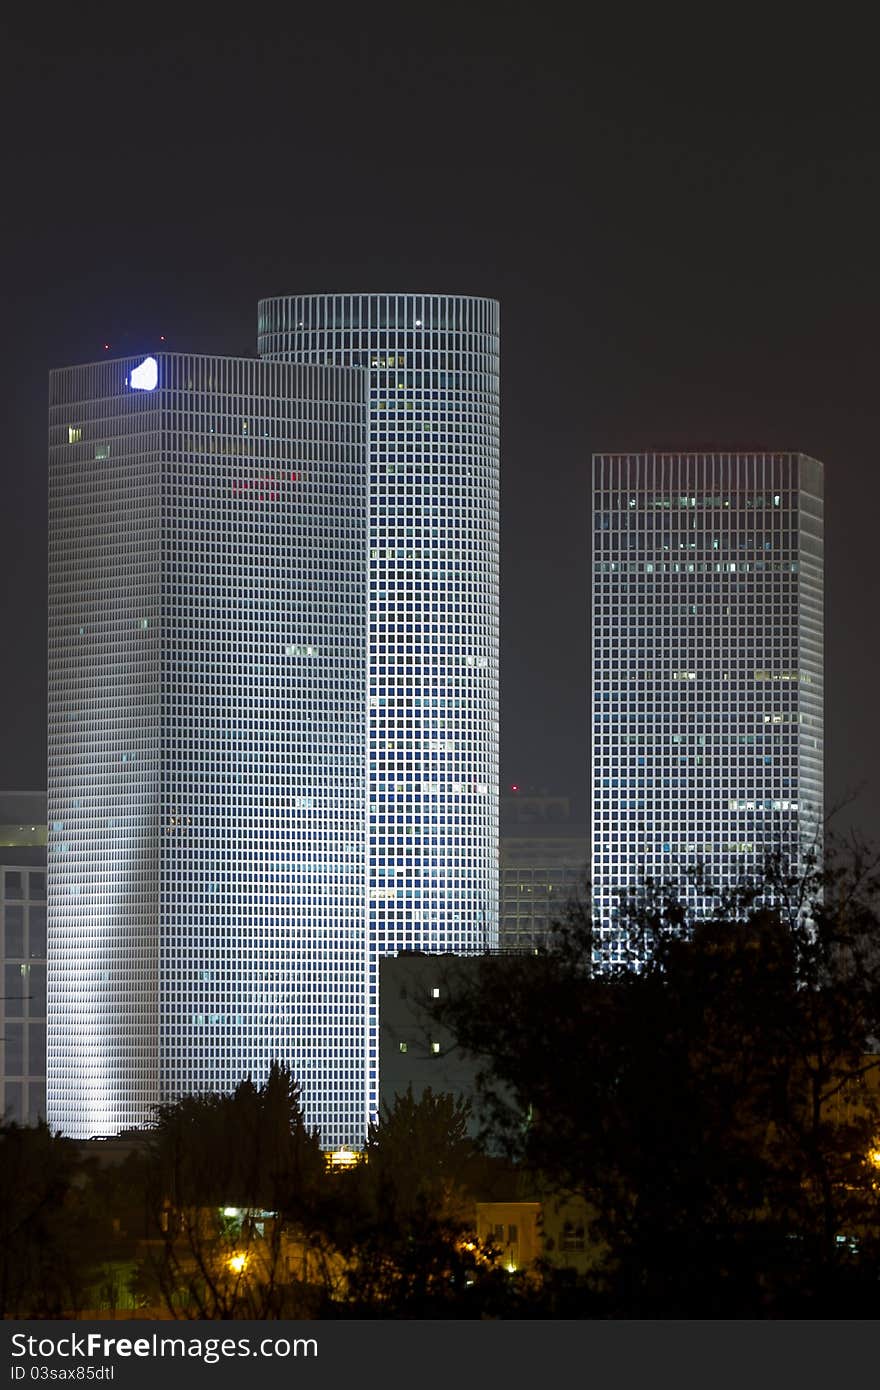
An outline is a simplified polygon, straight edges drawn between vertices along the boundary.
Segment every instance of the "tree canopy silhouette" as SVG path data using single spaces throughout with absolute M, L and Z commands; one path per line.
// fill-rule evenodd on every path
M 880 982 L 880 926 L 877 862 L 856 848 L 846 859 L 796 881 L 770 862 L 765 879 L 724 902 L 710 920 L 694 919 L 672 891 L 651 886 L 623 906 L 618 922 L 628 947 L 623 963 L 611 969 L 595 969 L 596 939 L 589 911 L 577 904 L 538 957 L 485 957 L 470 978 L 462 975 L 431 1009 L 466 1049 L 484 1059 L 480 1082 L 494 1140 L 538 1175 L 545 1189 L 577 1194 L 589 1205 L 594 1238 L 608 1251 L 598 1283 L 617 1308 L 632 1316 L 780 1316 L 813 1303 L 829 1317 L 876 1305 L 880 1220 L 878 1203 Z

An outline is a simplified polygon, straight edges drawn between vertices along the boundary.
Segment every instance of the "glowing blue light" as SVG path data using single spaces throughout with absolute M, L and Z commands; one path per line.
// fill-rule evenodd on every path
M 128 384 L 133 389 L 152 391 L 156 388 L 158 381 L 158 365 L 156 359 L 151 356 L 145 359 L 140 365 L 133 369 L 130 375 Z

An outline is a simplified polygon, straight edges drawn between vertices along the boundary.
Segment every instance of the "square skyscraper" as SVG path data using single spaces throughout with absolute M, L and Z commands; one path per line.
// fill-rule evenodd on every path
M 364 918 L 367 586 L 364 374 L 340 369 L 165 354 L 55 371 L 50 383 L 50 451 L 48 1119 L 71 1136 L 105 1135 L 149 1122 L 152 1105 L 189 1093 L 229 1090 L 246 1075 L 263 1080 L 273 1059 L 288 1063 L 301 1085 L 306 1115 L 330 1145 L 360 1141 L 367 1123 L 368 953 Z
M 619 898 L 651 880 L 676 884 L 698 912 L 707 911 L 712 897 L 761 872 L 768 855 L 779 854 L 795 870 L 821 837 L 823 803 L 823 466 L 800 453 L 700 451 L 595 455 L 593 462 L 592 735 L 592 883 L 602 959 L 619 960 L 624 946 L 614 922 Z M 707 889 L 688 884 L 688 872 L 700 866 Z

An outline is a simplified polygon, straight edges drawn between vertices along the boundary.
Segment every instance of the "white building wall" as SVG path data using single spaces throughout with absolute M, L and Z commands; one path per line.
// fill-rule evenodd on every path
M 369 913 L 371 958 L 407 950 L 474 952 L 498 945 L 498 729 L 499 309 L 495 301 L 455 296 L 352 294 L 274 298 L 260 302 L 259 347 L 261 357 L 367 367 L 369 374 L 370 559 L 369 634 Z M 376 1009 L 376 974 L 370 1008 Z
M 161 601 L 161 394 L 129 391 L 123 381 L 134 363 L 108 362 L 50 374 L 49 451 L 48 828 L 47 854 L 48 958 L 47 1116 L 50 1126 L 76 1138 L 107 1134 L 144 1122 L 159 1094 L 159 941 L 160 653 L 156 623 Z
M 110 362 L 53 373 L 50 451 L 49 1121 L 73 1136 L 107 1133 L 148 1120 L 151 1105 L 190 1092 L 229 1089 L 247 1074 L 262 1081 L 275 1058 L 290 1065 L 302 1088 L 306 1115 L 330 1145 L 360 1141 L 367 1115 L 367 969 L 365 911 L 366 492 L 363 373 L 161 353 L 155 391 L 132 391 L 126 382 L 134 362 Z

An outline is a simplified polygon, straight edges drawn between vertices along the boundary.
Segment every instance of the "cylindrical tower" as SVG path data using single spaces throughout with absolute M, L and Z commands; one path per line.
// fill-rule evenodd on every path
M 370 552 L 369 647 L 369 910 L 371 938 L 379 955 L 408 950 L 471 953 L 497 945 L 499 373 L 499 305 L 489 299 L 421 294 L 341 294 L 268 298 L 260 302 L 258 348 L 263 358 L 364 367 L 369 373 Z

